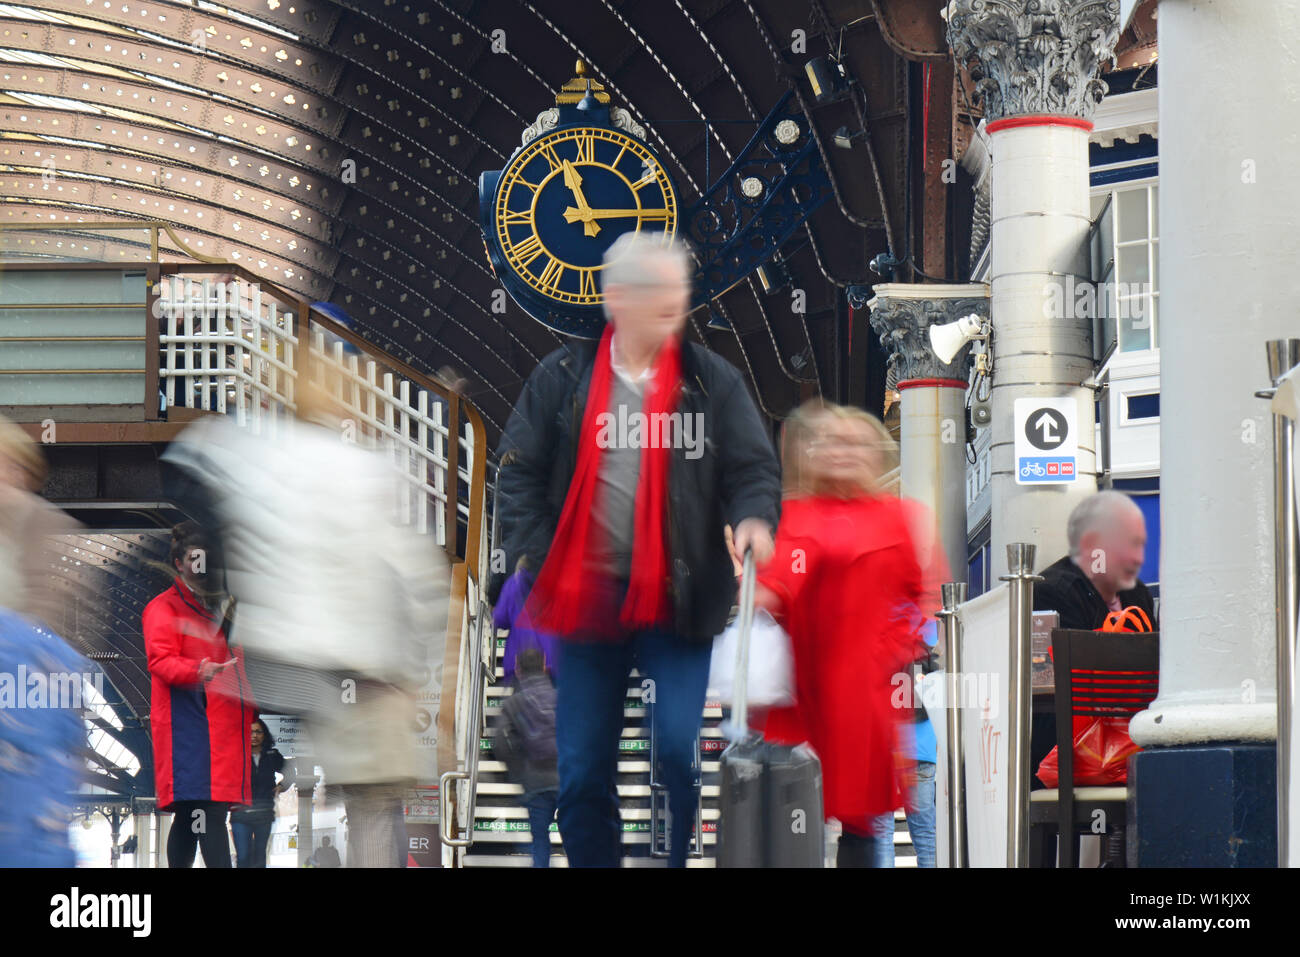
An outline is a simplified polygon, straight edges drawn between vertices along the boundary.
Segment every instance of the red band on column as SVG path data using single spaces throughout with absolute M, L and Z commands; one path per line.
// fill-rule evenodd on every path
M 900 391 L 911 388 L 930 387 L 950 387 L 965 390 L 969 384 L 965 381 L 949 378 L 920 378 L 898 381 L 896 388 Z
M 990 134 L 1004 130 L 1021 127 L 1044 126 L 1067 126 L 1076 128 L 1090 133 L 1094 129 L 1094 125 L 1091 121 L 1071 116 L 1045 114 L 1043 115 L 1027 115 L 1003 118 L 987 124 L 986 130 Z

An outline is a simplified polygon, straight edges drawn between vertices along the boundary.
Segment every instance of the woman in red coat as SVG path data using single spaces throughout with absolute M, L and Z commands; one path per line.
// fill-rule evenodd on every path
M 893 443 L 879 421 L 859 410 L 819 405 L 800 409 L 787 424 L 785 447 L 787 490 L 773 558 L 758 574 L 757 602 L 779 618 L 792 638 L 797 705 L 768 712 L 763 728 L 766 738 L 778 743 L 809 742 L 822 762 L 825 816 L 842 822 L 837 866 L 871 866 L 875 859 L 872 819 L 902 804 L 902 770 L 896 756 L 898 713 L 891 702 L 892 677 L 920 654 L 920 608 L 929 605 L 912 530 L 910 508 L 894 496 L 880 493 L 875 483 L 882 470 L 882 456 Z
M 256 716 L 240 652 L 230 647 L 222 627 L 220 595 L 209 588 L 206 564 L 209 554 L 207 541 L 196 523 L 186 522 L 173 528 L 169 558 L 177 576 L 173 586 L 148 603 L 143 614 L 143 632 L 152 685 L 151 721 L 156 795 L 159 809 L 176 813 L 167 843 L 169 867 L 192 867 L 197 846 L 202 845 L 205 867 L 231 867 L 226 821 L 230 805 L 251 805 L 249 725 Z

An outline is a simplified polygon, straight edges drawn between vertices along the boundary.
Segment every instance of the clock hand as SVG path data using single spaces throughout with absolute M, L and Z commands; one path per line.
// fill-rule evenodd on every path
M 576 211 L 572 206 L 565 213 L 566 222 L 572 223 L 578 219 L 582 219 L 584 226 L 584 231 L 587 236 L 595 236 L 600 230 L 599 224 L 595 223 L 590 215 L 590 207 L 581 191 L 581 176 L 570 160 L 565 159 L 561 162 L 565 184 L 571 191 L 578 205 Z M 569 216 L 570 211 L 576 212 L 577 216 Z
M 601 218 L 611 218 L 632 217 L 650 219 L 667 219 L 671 213 L 667 208 L 655 209 L 593 209 L 589 208 L 580 212 L 594 219 Z M 566 211 L 566 219 L 568 216 L 568 211 Z

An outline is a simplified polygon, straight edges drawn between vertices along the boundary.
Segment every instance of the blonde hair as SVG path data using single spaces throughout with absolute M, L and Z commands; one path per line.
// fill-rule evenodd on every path
M 805 456 L 819 432 L 819 420 L 831 416 L 864 424 L 872 434 L 873 465 L 864 473 L 860 484 L 863 493 L 876 494 L 886 489 L 883 478 L 897 467 L 899 460 L 898 445 L 880 419 L 862 409 L 825 402 L 821 399 L 812 399 L 800 405 L 785 421 L 782 434 L 783 490 L 787 497 L 822 494 L 826 489 L 822 480 L 804 466 Z
M 28 474 L 29 490 L 34 491 L 38 490 L 44 485 L 48 472 L 48 466 L 44 455 L 38 446 L 21 427 L 0 415 L 0 457 L 8 458 Z
M 804 466 L 805 456 L 809 446 L 816 436 L 816 420 L 825 414 L 828 406 L 822 399 L 810 399 L 799 406 L 784 420 L 781 436 L 783 494 L 787 497 L 815 494 L 813 477 L 808 475 Z
M 900 461 L 899 446 L 881 420 L 872 414 L 856 407 L 835 405 L 828 407 L 828 412 L 838 417 L 864 423 L 873 434 L 873 445 L 872 450 L 875 454 L 875 464 L 866 477 L 866 486 L 874 491 L 883 491 L 885 486 L 884 477 L 897 468 Z

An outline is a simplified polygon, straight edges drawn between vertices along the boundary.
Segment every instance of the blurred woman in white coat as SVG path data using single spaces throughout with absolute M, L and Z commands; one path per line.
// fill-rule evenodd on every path
M 403 866 L 406 853 L 401 821 L 403 788 L 437 777 L 433 750 L 416 745 L 417 691 L 429 675 L 438 688 L 445 640 L 449 575 L 446 559 L 434 540 L 396 522 L 397 474 L 384 457 L 350 442 L 357 425 L 321 387 L 309 382 L 299 387 L 297 417 L 280 424 L 275 437 L 257 436 L 224 417 L 207 417 L 189 428 L 163 457 L 168 493 L 197 520 L 216 526 L 227 587 L 236 602 L 231 639 L 243 647 L 255 699 L 264 711 L 302 714 L 327 783 L 341 785 L 350 829 L 347 866 Z

